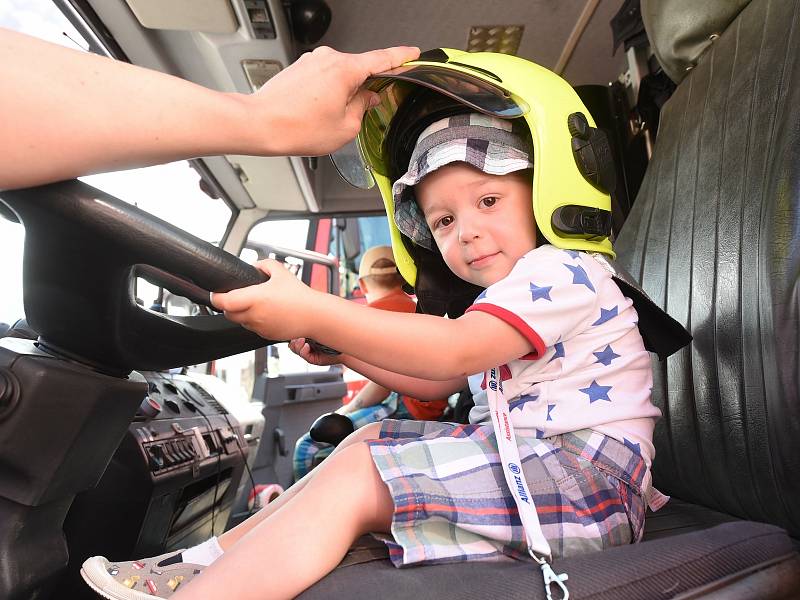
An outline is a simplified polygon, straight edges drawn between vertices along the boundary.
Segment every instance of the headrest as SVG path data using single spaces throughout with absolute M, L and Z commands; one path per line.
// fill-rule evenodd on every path
M 696 0 L 641 0 L 641 14 L 651 46 L 660 64 L 666 73 L 676 84 L 680 83 L 687 74 L 697 63 L 701 56 L 722 33 L 751 0 L 704 0 L 700 3 Z

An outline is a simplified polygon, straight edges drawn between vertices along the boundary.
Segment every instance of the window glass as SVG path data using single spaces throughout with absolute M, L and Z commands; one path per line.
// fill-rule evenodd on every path
M 304 260 L 290 256 L 284 256 L 279 253 L 281 248 L 292 250 L 306 250 L 307 240 L 310 223 L 308 219 L 298 219 L 296 220 L 282 220 L 264 221 L 253 227 L 248 236 L 245 246 L 240 254 L 241 259 L 251 264 L 265 258 L 273 258 L 284 261 L 295 274 L 301 277 L 304 266 Z
M 0 7 L 0 26 L 46 40 L 50 42 L 75 49 L 86 50 L 90 46 L 82 36 L 58 9 L 52 0 L 4 0 Z
M 391 242 L 387 218 L 381 215 L 341 218 L 335 220 L 330 243 L 330 253 L 338 259 L 340 272 L 340 286 L 341 294 L 348 298 L 358 297 L 362 295 L 358 287 L 358 269 L 362 255 L 368 249 L 374 246 L 381 245 L 391 246 Z
M 254 242 L 273 245 L 298 250 L 306 249 L 307 240 L 310 223 L 308 219 L 298 219 L 294 220 L 273 220 L 263 221 L 255 225 L 250 232 L 248 236 L 248 242 Z
M 252 399 L 255 380 L 255 367 L 256 351 L 249 351 L 244 353 L 221 358 L 214 361 L 215 374 L 230 386 L 239 390 L 245 398 Z
M 295 220 L 273 220 L 263 221 L 254 226 L 248 236 L 245 246 L 240 254 L 240 258 L 252 264 L 258 260 L 269 257 L 282 259 L 298 277 L 302 277 L 304 261 L 295 257 L 276 256 L 274 248 L 283 248 L 293 250 L 306 250 L 310 223 L 309 219 L 297 219 Z M 320 367 L 308 364 L 289 350 L 287 342 L 273 345 L 266 349 L 267 355 L 266 367 L 268 376 L 328 370 L 328 367 Z M 243 379 L 253 379 L 255 357 L 244 354 L 217 361 L 217 368 L 230 371 Z
M 221 200 L 209 198 L 200 188 L 200 175 L 185 161 L 137 169 L 86 176 L 79 179 L 141 209 L 206 241 L 219 245 L 231 216 L 231 209 Z

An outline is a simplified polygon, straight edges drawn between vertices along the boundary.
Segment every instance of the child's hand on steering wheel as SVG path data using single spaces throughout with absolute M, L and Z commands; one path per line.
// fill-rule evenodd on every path
M 334 355 L 318 351 L 311 346 L 305 338 L 294 338 L 289 343 L 290 350 L 311 364 L 319 366 L 327 366 L 341 363 L 342 357 L 340 354 Z

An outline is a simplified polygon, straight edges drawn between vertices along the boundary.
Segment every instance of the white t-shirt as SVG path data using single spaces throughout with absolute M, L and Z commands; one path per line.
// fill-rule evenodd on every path
M 654 425 L 661 412 L 650 401 L 652 386 L 651 361 L 637 326 L 638 317 L 631 300 L 625 297 L 608 272 L 587 253 L 561 250 L 549 245 L 543 245 L 529 252 L 520 259 L 506 278 L 486 289 L 467 311 L 485 311 L 512 325 L 532 343 L 533 352 L 500 367 L 505 396 L 508 400 L 514 428 L 533 429 L 539 438 L 590 428 L 613 438 L 640 453 L 649 467 L 655 454 L 652 439 Z M 485 387 L 485 373 L 469 377 L 475 404 L 469 416 L 472 423 L 490 422 Z

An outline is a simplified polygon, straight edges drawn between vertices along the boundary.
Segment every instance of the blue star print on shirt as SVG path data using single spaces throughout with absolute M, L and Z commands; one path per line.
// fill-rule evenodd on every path
M 577 251 L 573 250 L 564 250 L 564 252 L 574 259 L 575 259 L 579 257 L 579 253 Z
M 607 345 L 605 349 L 601 352 L 595 352 L 593 353 L 597 359 L 597 362 L 602 364 L 608 367 L 614 359 L 620 357 L 620 355 L 616 354 L 613 350 L 610 345 Z
M 550 301 L 552 301 L 549 295 L 549 293 L 553 286 L 544 286 L 540 287 L 531 282 L 530 285 L 530 290 L 533 303 L 534 302 L 539 299 L 544 299 Z
M 551 413 L 553 409 L 554 409 L 556 405 L 554 404 L 548 404 L 547 407 L 547 412 L 546 421 L 553 421 Z
M 624 445 L 638 455 L 641 455 L 640 447 L 640 443 L 635 443 L 623 437 Z
M 579 390 L 589 396 L 590 404 L 600 400 L 611 401 L 608 395 L 608 392 L 613 386 L 603 386 L 598 384 L 596 380 L 593 380 L 590 386 Z
M 509 402 L 509 412 L 510 412 L 517 408 L 521 409 L 523 405 L 529 402 L 535 402 L 540 397 L 537 395 L 523 395 Z
M 608 309 L 601 308 L 601 313 L 600 318 L 595 321 L 592 325 L 596 326 L 606 322 L 618 315 L 618 307 L 614 306 L 614 308 Z
M 485 290 L 480 293 L 480 295 L 475 299 L 475 303 L 476 302 L 485 298 L 486 298 L 487 292 L 487 290 Z
M 564 264 L 565 267 L 570 270 L 573 274 L 573 279 L 572 283 L 576 285 L 584 285 L 593 292 L 596 292 L 586 272 L 583 267 L 574 265 Z
M 565 358 L 565 353 L 563 345 L 563 342 L 556 342 L 554 345 L 555 352 L 552 357 L 548 361 L 548 363 L 558 358 Z

